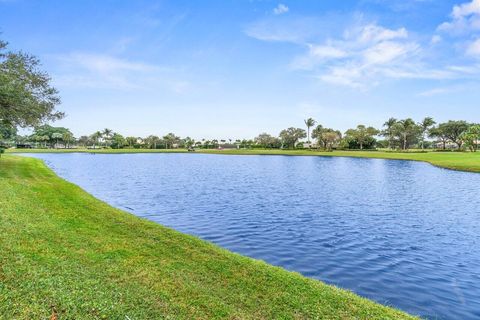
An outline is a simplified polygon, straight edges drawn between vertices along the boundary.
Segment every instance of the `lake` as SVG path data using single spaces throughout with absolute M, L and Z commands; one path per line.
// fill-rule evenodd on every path
M 435 319 L 480 319 L 480 174 L 451 171 L 418 162 L 347 158 L 272 156 L 243 156 L 191 154 L 34 154 L 28 155 L 42 159 L 60 176 L 80 186 L 98 198 L 134 214 L 212 242 L 230 250 L 351 290 L 360 295 L 423 317 Z

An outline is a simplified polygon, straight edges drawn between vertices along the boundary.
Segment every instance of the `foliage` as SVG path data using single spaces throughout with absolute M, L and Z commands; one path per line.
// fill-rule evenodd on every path
M 447 122 L 439 124 L 433 131 L 433 135 L 441 139 L 445 147 L 445 140 L 450 141 L 456 144 L 460 150 L 461 146 L 462 148 L 463 141 L 461 137 L 464 132 L 468 130 L 469 124 L 465 121 L 453 121 L 451 120 Z
M 12 140 L 15 139 L 16 135 L 17 135 L 17 131 L 16 127 L 11 125 L 6 122 L 2 121 L 0 121 L 0 141 Z
M 421 141 L 422 151 L 425 147 L 425 140 L 426 136 L 429 131 L 436 123 L 431 117 L 426 117 L 417 125 L 420 127 L 421 133 Z
M 112 137 L 114 133 L 113 130 L 106 128 L 100 133 L 102 133 L 102 137 L 104 142 L 104 146 L 106 147 L 110 146 Z
M 254 140 L 255 144 L 267 149 L 272 148 L 280 148 L 282 143 L 279 138 L 274 137 L 269 134 L 265 133 L 260 133 Z
M 381 134 L 387 138 L 389 148 L 394 148 L 395 139 L 394 130 L 394 126 L 397 122 L 397 119 L 396 119 L 392 117 L 388 119 L 383 125 L 386 129 L 381 132 Z
M 393 136 L 394 136 L 399 145 L 402 150 L 407 150 L 410 146 L 418 141 L 421 134 L 421 127 L 416 124 L 410 117 L 406 119 L 397 121 L 392 127 Z
M 323 149 L 327 149 L 331 150 L 335 144 L 339 143 L 342 138 L 342 135 L 340 131 L 329 128 L 325 128 L 321 125 L 319 125 L 313 130 L 312 134 L 312 138 L 316 139 L 319 146 L 323 148 Z
M 473 125 L 469 127 L 466 131 L 461 134 L 460 138 L 465 144 L 472 152 L 476 152 L 480 143 L 480 125 L 476 124 L 478 125 Z
M 66 147 L 75 140 L 74 139 L 73 135 L 69 129 L 62 127 L 55 127 L 48 125 L 36 126 L 30 139 L 35 142 L 41 144 L 45 147 L 47 146 L 54 147 L 58 147 L 60 141 L 64 144 L 65 148 Z
M 111 148 L 115 149 L 119 149 L 123 148 L 126 144 L 126 140 L 122 135 L 117 133 L 113 133 L 111 140 Z
M 174 145 L 179 143 L 181 140 L 181 138 L 172 133 L 169 133 L 163 137 L 163 141 L 166 149 L 173 148 Z
M 309 118 L 305 120 L 304 121 L 304 122 L 307 128 L 307 140 L 309 144 L 310 142 L 310 128 L 314 126 L 316 123 L 316 122 L 313 118 Z
M 157 147 L 160 143 L 164 143 L 159 137 L 154 135 L 151 135 L 149 136 L 143 140 L 147 148 L 153 149 L 157 149 Z
M 37 126 L 46 121 L 56 120 L 62 118 L 64 114 L 55 110 L 55 108 L 60 102 L 57 90 L 50 85 L 50 78 L 47 73 L 40 70 L 40 62 L 36 57 L 20 52 L 6 52 L 6 43 L 0 40 L 0 118 L 4 125 L 15 127 L 19 126 L 24 127 Z
M 379 135 L 379 130 L 372 127 L 367 127 L 364 125 L 359 125 L 354 129 L 350 129 L 345 132 L 345 138 L 346 144 L 349 148 L 353 149 L 357 149 L 357 148 L 361 150 L 365 148 L 369 149 L 375 147 L 375 140 L 374 136 Z
M 280 138 L 282 143 L 282 147 L 285 148 L 295 148 L 295 147 L 299 140 L 306 137 L 306 133 L 304 129 L 291 127 L 289 128 L 281 131 L 279 135 Z

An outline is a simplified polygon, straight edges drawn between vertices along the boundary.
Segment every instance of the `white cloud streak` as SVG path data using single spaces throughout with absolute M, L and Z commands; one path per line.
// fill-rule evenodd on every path
M 190 85 L 188 81 L 178 78 L 175 70 L 141 62 L 128 60 L 113 56 L 101 54 L 85 53 L 74 52 L 69 54 L 56 56 L 53 57 L 57 63 L 59 69 L 54 78 L 57 85 L 62 86 L 84 87 L 102 89 L 127 90 L 137 90 L 164 89 L 176 93 L 182 93 L 189 89 Z
M 437 30 L 447 32 L 458 35 L 467 33 L 472 31 L 476 31 L 480 30 L 480 0 L 473 0 L 470 2 L 454 6 L 450 15 L 452 20 L 445 22 L 438 26 Z
M 279 15 L 287 13 L 289 11 L 289 7 L 283 4 L 278 4 L 278 6 L 273 9 L 273 13 L 276 15 Z

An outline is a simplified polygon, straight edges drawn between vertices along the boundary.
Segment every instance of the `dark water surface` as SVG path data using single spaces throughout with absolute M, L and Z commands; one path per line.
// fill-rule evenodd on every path
M 42 159 L 61 176 L 110 204 L 183 232 L 195 235 L 229 249 L 351 290 L 361 295 L 424 317 L 435 319 L 480 319 L 480 174 L 450 171 L 423 163 L 403 161 L 345 158 L 270 156 L 235 156 L 190 154 L 31 154 Z

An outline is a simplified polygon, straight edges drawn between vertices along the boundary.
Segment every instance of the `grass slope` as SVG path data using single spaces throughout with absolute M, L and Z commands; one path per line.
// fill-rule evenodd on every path
M 196 153 L 220 154 L 243 155 L 274 155 L 319 156 L 331 156 L 354 157 L 386 159 L 407 160 L 420 161 L 427 162 L 436 166 L 456 170 L 475 172 L 480 172 L 480 152 L 473 153 L 471 152 L 396 152 L 374 151 L 339 151 L 327 152 L 308 150 L 270 150 L 255 149 L 251 150 L 197 150 Z M 24 149 L 20 150 L 10 149 L 6 152 L 27 152 L 38 153 L 42 152 L 46 153 L 55 152 L 61 153 L 66 152 L 84 152 L 107 153 L 183 153 L 188 151 L 181 149 L 165 150 L 159 149 L 155 150 L 145 149 L 102 149 L 98 150 L 76 149 Z
M 351 293 L 262 262 L 238 255 L 196 238 L 172 230 L 113 208 L 90 195 L 78 187 L 59 178 L 39 160 L 8 155 L 0 158 L 0 319 L 47 319 L 54 313 L 60 319 L 313 319 L 410 319 L 411 317 L 399 311 L 380 305 Z

